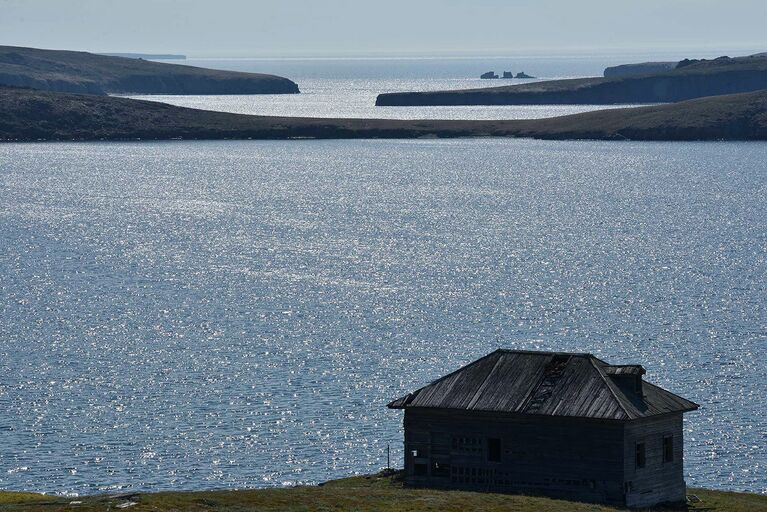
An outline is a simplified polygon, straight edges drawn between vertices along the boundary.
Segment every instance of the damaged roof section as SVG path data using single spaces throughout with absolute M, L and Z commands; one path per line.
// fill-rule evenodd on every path
M 388 407 L 397 409 L 430 408 L 573 417 L 613 420 L 628 420 L 675 412 L 683 412 L 697 409 L 699 405 L 641 379 L 645 372 L 641 365 L 611 365 L 587 353 L 532 352 L 500 349 L 443 377 L 420 389 L 391 402 Z M 635 385 L 625 385 L 629 378 Z

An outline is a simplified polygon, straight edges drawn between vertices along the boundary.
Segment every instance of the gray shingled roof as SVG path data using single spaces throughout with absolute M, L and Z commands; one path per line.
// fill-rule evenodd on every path
M 590 354 L 518 351 L 500 349 L 445 376 L 416 391 L 389 403 L 388 407 L 397 409 L 432 408 L 576 417 L 617 420 L 629 420 L 672 412 L 683 412 L 697 409 L 698 405 L 650 383 L 643 381 L 641 397 L 631 385 L 626 385 L 626 377 L 641 376 L 645 370 L 639 365 L 612 366 Z

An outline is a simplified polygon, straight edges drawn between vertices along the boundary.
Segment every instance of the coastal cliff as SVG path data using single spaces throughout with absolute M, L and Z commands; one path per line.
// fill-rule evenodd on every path
M 546 119 L 493 121 L 438 120 L 328 119 L 254 116 L 199 110 L 125 98 L 74 94 L 0 87 L 0 141 L 142 140 L 201 139 L 390 138 L 449 137 L 524 137 L 548 139 L 657 140 L 767 140 L 767 91 L 705 98 L 671 104 L 634 108 L 612 109 Z
M 674 61 L 672 62 L 647 62 L 632 64 L 625 64 L 613 66 L 605 68 L 603 75 L 605 77 L 612 77 L 633 76 L 646 74 L 666 72 L 674 69 L 677 65 L 679 61 Z
M 525 84 L 487 88 L 447 91 L 391 93 L 378 95 L 376 106 L 496 105 L 554 104 L 618 104 L 675 102 L 708 96 L 731 94 L 767 89 L 767 58 L 756 56 L 735 58 L 722 58 L 705 61 L 691 61 L 666 72 L 620 77 L 601 77 L 545 81 Z
M 183 65 L 156 62 L 139 59 L 99 55 L 90 53 L 59 50 L 46 50 L 20 47 L 0 46 L 0 84 L 5 85 L 54 91 L 103 95 L 113 93 L 160 94 L 282 94 L 299 92 L 298 85 L 286 78 L 272 75 L 215 70 Z

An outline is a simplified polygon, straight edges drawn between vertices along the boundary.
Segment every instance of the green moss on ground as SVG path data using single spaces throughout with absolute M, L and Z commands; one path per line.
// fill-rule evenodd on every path
M 503 511 L 526 512 L 616 512 L 621 509 L 591 504 L 525 496 L 422 489 L 404 489 L 401 483 L 389 477 L 363 476 L 331 481 L 321 486 L 305 486 L 290 488 L 233 491 L 172 492 L 125 494 L 121 496 L 108 496 L 102 495 L 79 498 L 63 498 L 26 493 L 0 492 L 0 510 L 42 512 L 76 511 L 87 512 L 125 510 L 136 512 L 186 511 L 195 512 L 241 512 L 248 511 L 271 512 L 281 511 L 296 512 L 313 511 L 400 512 Z M 724 512 L 750 512 L 767 511 L 767 496 L 752 494 L 693 489 L 689 492 L 698 496 L 702 501 L 690 506 L 689 511 Z M 136 502 L 134 506 L 122 509 L 117 506 L 128 502 Z
M 20 504 L 24 504 L 32 502 L 48 502 L 53 499 L 49 496 L 35 493 L 21 492 L 14 492 L 0 491 L 0 508 L 8 504 L 16 505 Z

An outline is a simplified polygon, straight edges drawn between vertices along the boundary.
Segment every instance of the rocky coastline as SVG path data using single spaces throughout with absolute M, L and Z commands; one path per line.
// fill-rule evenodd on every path
M 446 91 L 388 93 L 378 95 L 376 102 L 377 106 L 443 106 L 476 105 L 605 104 L 631 104 L 676 102 L 709 96 L 743 93 L 767 89 L 767 57 L 756 56 L 680 62 L 675 68 L 667 71 L 637 75 L 554 80 L 497 87 Z

